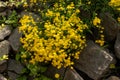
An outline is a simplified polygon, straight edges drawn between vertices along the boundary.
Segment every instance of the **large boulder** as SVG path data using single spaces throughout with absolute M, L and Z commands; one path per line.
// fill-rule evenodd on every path
M 114 59 L 113 58 L 107 51 L 103 50 L 103 48 L 102 48 L 96 44 L 92 41 L 88 41 L 87 43 L 87 47 L 84 49 L 80 55 L 80 59 L 78 60 L 76 60 L 74 67 L 78 69 L 79 70 L 83 71 L 85 73 L 91 78 L 95 80 L 99 79 L 104 75 L 102 74 L 106 73 L 107 69 L 108 69 L 110 64 L 112 63 Z

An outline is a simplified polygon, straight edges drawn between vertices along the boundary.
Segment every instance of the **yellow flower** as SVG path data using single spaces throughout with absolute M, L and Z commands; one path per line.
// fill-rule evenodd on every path
M 60 76 L 57 72 L 55 75 L 55 78 L 59 78 Z
M 28 3 L 26 1 L 23 5 L 23 7 L 28 7 Z
M 3 23 L 0 25 L 3 27 L 5 27 L 5 24 Z
M 110 64 L 110 68 L 112 69 L 116 68 L 115 64 Z
M 119 5 L 120 1 L 120 0 L 110 0 L 109 5 L 116 8 L 118 10 L 120 10 L 120 3 Z
M 93 25 L 96 26 L 101 23 L 101 20 L 97 17 L 95 17 L 93 21 Z
M 117 19 L 120 24 L 120 17 L 117 18 Z
M 95 42 L 99 44 L 101 45 L 99 46 L 103 46 L 105 42 L 104 40 L 96 40 Z
M 3 55 L 3 59 L 8 59 L 8 55 Z
M 20 57 L 25 58 L 27 57 L 26 54 L 24 54 Z

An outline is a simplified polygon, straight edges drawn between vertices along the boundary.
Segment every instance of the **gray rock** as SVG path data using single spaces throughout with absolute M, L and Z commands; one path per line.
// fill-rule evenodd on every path
M 20 76 L 19 75 L 13 72 L 9 71 L 8 72 L 8 76 L 10 80 L 18 80 L 16 79 Z
M 0 1 L 0 12 L 4 11 L 7 6 L 7 3 L 2 1 Z
M 105 80 L 120 80 L 120 78 L 116 76 L 111 76 L 107 79 Z
M 109 53 L 104 50 L 99 46 L 92 41 L 88 41 L 87 43 L 87 47 L 82 51 L 80 55 L 80 59 L 78 60 L 76 60 L 74 67 L 78 69 L 79 70 L 83 71 L 85 73 L 91 78 L 95 80 L 96 80 L 102 77 L 103 74 L 106 73 L 107 69 L 108 69 L 110 64 L 113 62 L 113 58 Z
M 8 69 L 9 71 L 13 71 L 19 74 L 21 74 L 24 67 L 23 66 L 20 62 L 12 59 L 9 59 L 8 62 Z
M 116 58 L 117 56 L 120 60 L 120 32 L 119 32 L 116 39 L 114 47 L 115 51 Z
M 0 19 L 1 17 L 2 16 L 6 16 L 7 14 L 5 10 L 4 12 L 0 12 Z
M 65 69 L 66 68 L 62 68 L 58 69 L 52 66 L 48 66 L 48 68 L 46 72 L 44 74 L 48 77 L 53 78 L 55 80 L 59 80 L 55 78 L 55 74 L 57 73 L 60 74 L 60 78 L 63 78 L 64 77 Z
M 6 37 L 10 35 L 11 33 L 12 28 L 8 25 L 3 25 L 5 26 L 0 26 L 0 40 L 2 40 Z
M 0 42 L 0 57 L 3 57 L 3 55 L 8 55 L 10 47 L 9 42 L 7 40 L 3 40 L 5 41 Z M 0 65 L 4 63 L 5 61 L 6 63 L 6 60 L 2 60 L 1 62 L 0 60 Z
M 119 26 L 120 27 L 115 19 L 113 18 L 112 17 L 109 13 L 102 13 L 101 12 L 100 17 L 102 20 L 101 24 L 104 28 L 104 32 L 106 41 L 111 41 L 115 39 L 119 30 Z
M 15 29 L 14 29 L 8 40 L 9 40 L 11 46 L 14 51 L 18 51 L 18 50 L 21 45 L 20 41 L 20 37 L 22 37 L 22 33 L 19 32 L 18 28 L 17 28 Z
M 1 73 L 0 75 L 0 80 L 7 80 Z
M 67 72 L 66 70 L 64 80 L 85 80 L 73 69 L 67 69 Z
M 3 71 L 7 70 L 7 62 L 4 62 L 4 63 L 0 65 L 0 73 L 5 72 Z

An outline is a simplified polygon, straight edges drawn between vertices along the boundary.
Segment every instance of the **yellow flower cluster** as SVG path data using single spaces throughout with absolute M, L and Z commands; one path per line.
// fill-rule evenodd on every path
M 120 17 L 118 17 L 117 20 L 120 24 Z
M 2 55 L 4 56 L 0 57 L 0 61 L 5 60 L 9 59 L 8 58 L 8 55 Z
M 31 16 L 24 15 L 20 20 L 21 25 L 19 28 L 20 31 L 23 32 L 24 35 L 25 36 L 20 39 L 21 43 L 22 41 L 23 47 L 30 54 L 23 53 L 22 57 L 26 59 L 26 55 L 31 57 L 29 58 L 31 58 L 29 62 L 34 64 L 37 62 L 43 62 L 48 63 L 46 62 L 51 62 L 52 65 L 58 68 L 70 66 L 74 64 L 73 59 L 79 59 L 79 55 L 81 51 L 86 45 L 86 39 L 83 33 L 84 30 L 88 28 L 86 24 L 83 24 L 83 23 L 79 17 L 77 17 L 77 14 L 80 12 L 77 8 L 76 10 L 73 3 L 69 3 L 71 4 L 66 7 L 68 8 L 65 12 L 65 9 L 65 8 L 62 7 L 64 6 L 60 4 L 55 3 L 55 7 L 51 8 L 53 9 L 48 9 L 46 13 L 43 15 L 47 17 L 47 19 L 44 24 L 44 30 L 40 30 L 35 22 Z M 64 14 L 59 13 L 64 10 Z M 61 7 L 56 7 L 59 6 L 60 6 L 61 5 Z M 70 13 L 65 13 L 68 12 Z M 65 15 L 67 14 L 68 16 Z M 40 25 L 39 27 L 41 27 Z
M 57 72 L 55 75 L 55 78 L 59 78 L 60 76 Z
M 26 7 L 31 6 L 31 7 L 35 5 L 38 5 L 38 2 L 44 3 L 50 0 L 21 0 L 22 4 L 23 2 L 23 7 Z
M 110 0 L 109 5 L 116 8 L 118 10 L 120 10 L 120 0 Z
M 101 21 L 98 17 L 95 17 L 93 20 L 93 25 L 98 27 L 97 24 L 98 26 L 101 22 Z
M 95 42 L 99 44 L 101 46 L 103 46 L 105 41 L 104 40 L 104 35 L 103 33 L 104 29 L 105 28 L 100 25 L 101 21 L 100 18 L 96 17 L 93 19 L 93 25 L 98 29 L 100 37 L 101 38 L 95 41 Z

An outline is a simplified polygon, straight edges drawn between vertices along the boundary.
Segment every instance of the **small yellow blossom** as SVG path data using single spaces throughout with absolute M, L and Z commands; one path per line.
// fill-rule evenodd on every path
M 3 59 L 8 59 L 8 55 L 3 55 Z
M 4 27 L 5 27 L 5 24 L 2 23 L 1 26 Z
M 101 45 L 99 46 L 103 46 L 105 42 L 104 40 L 96 40 L 95 42 L 99 44 Z
M 120 24 L 120 17 L 117 18 L 117 19 Z
M 0 61 L 3 60 L 4 60 L 8 59 L 8 55 L 2 55 L 4 56 L 0 57 Z
M 28 3 L 26 1 L 23 5 L 23 7 L 28 7 Z
M 27 57 L 26 54 L 24 54 L 20 57 L 25 58 Z
M 57 72 L 55 75 L 55 78 L 59 78 L 60 76 Z
M 115 68 L 115 64 L 110 64 L 110 68 L 113 69 Z
M 97 17 L 96 16 L 93 20 L 93 25 L 96 26 L 101 23 L 101 20 Z

